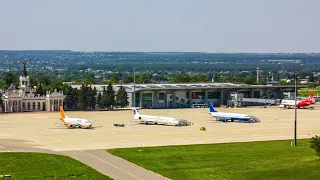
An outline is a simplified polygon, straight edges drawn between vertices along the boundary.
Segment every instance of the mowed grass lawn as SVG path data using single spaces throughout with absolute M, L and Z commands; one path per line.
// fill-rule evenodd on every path
M 113 154 L 171 179 L 178 180 L 188 180 L 195 179 L 199 180 L 226 179 L 246 179 L 253 179 L 257 180 L 266 179 L 291 179 L 304 180 L 309 179 L 315 180 L 320 179 L 320 161 L 316 160 L 315 151 L 311 149 L 307 139 L 302 140 L 298 140 L 298 146 L 292 147 L 289 140 L 281 141 L 273 141 L 255 142 L 200 145 L 171 146 L 161 147 L 151 147 L 118 149 L 108 150 Z
M 302 97 L 307 97 L 311 94 L 309 93 L 313 93 L 315 97 L 316 96 L 320 94 L 320 88 L 302 88 L 298 90 L 298 95 Z
M 96 180 L 106 180 L 110 179 L 110 178 L 96 171 L 90 167 L 78 161 L 71 158 L 59 155 L 48 154 L 40 153 L 13 153 L 0 153 L 0 175 L 11 175 L 11 178 L 3 178 L 6 179 L 11 179 L 18 180 L 22 179 L 27 180 L 36 180 L 57 179 L 66 180 L 70 179 L 85 180 L 89 179 Z

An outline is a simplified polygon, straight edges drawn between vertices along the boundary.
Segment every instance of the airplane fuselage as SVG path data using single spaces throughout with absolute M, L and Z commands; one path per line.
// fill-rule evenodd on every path
M 179 124 L 179 120 L 175 118 L 169 117 L 158 116 L 148 115 L 144 115 L 138 114 L 137 116 L 137 113 L 134 117 L 135 120 L 142 123 L 151 124 L 166 124 L 177 125 Z
M 296 104 L 294 100 L 282 100 L 281 103 L 281 105 L 286 106 L 293 106 L 297 105 L 298 107 L 302 107 L 311 105 L 314 103 L 311 101 L 306 100 L 302 101 L 296 101 Z
M 64 117 L 64 122 L 65 122 L 68 128 L 73 128 L 77 127 L 84 128 L 90 128 L 92 125 L 93 124 L 89 121 L 85 119 L 75 118 L 66 117 L 65 119 Z
M 233 113 L 217 112 L 210 112 L 210 114 L 214 117 L 218 119 L 227 120 L 236 120 L 247 121 L 251 119 L 251 116 L 244 114 L 237 113 Z

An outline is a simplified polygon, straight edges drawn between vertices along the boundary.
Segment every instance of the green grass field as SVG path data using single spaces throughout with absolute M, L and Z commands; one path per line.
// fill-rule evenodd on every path
M 309 93 L 313 93 L 316 97 L 318 93 L 319 96 L 320 94 L 320 88 L 302 88 L 298 90 L 298 96 L 305 97 L 307 97 L 311 94 Z
M 61 179 L 61 180 L 76 179 L 84 180 L 88 179 L 92 180 L 111 179 L 89 167 L 90 166 L 85 165 L 78 161 L 71 158 L 59 155 L 48 154 L 40 153 L 0 153 L 0 180 L 2 175 L 11 175 L 11 178 L 3 178 L 7 179 L 21 180 L 19 179 L 30 180 Z
M 205 180 L 220 179 L 218 180 L 229 179 L 236 180 L 241 179 L 245 180 L 250 179 L 273 179 L 295 179 L 299 180 L 304 179 L 320 179 L 320 161 L 316 160 L 315 151 L 309 147 L 308 140 L 298 140 L 298 146 L 292 147 L 289 140 L 284 141 L 272 141 L 258 142 L 199 145 L 171 146 L 161 147 L 150 147 L 123 149 L 118 149 L 108 150 L 112 154 L 123 158 L 129 161 L 174 180 L 190 180 L 192 179 Z

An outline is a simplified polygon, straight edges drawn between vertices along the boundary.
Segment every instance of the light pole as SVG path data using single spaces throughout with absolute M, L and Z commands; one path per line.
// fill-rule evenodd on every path
M 295 76 L 295 114 L 294 129 L 294 144 L 292 145 L 296 146 L 297 144 L 297 103 L 296 105 L 297 101 L 297 77 L 296 72 L 294 78 Z
M 136 67 L 134 65 L 133 69 L 134 73 L 133 82 L 134 80 L 134 86 L 133 91 L 134 89 L 133 96 L 133 107 L 136 107 L 136 99 L 135 86 L 135 71 Z

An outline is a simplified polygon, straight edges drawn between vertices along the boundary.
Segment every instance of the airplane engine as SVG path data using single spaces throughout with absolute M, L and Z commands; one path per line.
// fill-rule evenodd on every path
M 76 126 L 72 124 L 69 124 L 68 122 L 67 127 L 70 128 L 75 128 Z

